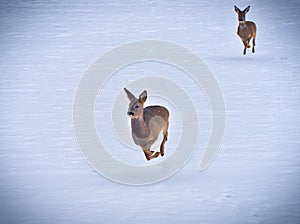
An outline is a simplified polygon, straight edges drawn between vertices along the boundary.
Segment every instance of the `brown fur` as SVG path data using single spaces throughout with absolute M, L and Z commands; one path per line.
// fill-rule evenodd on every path
M 144 109 L 144 103 L 147 98 L 147 92 L 143 91 L 137 99 L 131 92 L 124 88 L 125 91 L 130 102 L 127 115 L 131 116 L 131 121 L 132 135 L 134 142 L 142 148 L 144 152 L 146 159 L 150 160 L 159 156 L 159 155 L 164 156 L 164 145 L 167 140 L 168 134 L 169 116 L 169 112 L 165 107 L 159 106 L 149 106 Z M 157 139 L 159 134 L 163 130 L 163 140 L 160 146 L 160 152 L 156 152 L 149 150 L 153 144 Z
M 250 21 L 246 21 L 246 17 L 245 16 L 248 11 L 249 11 L 250 7 L 251 6 L 249 6 L 242 11 L 238 8 L 239 7 L 234 6 L 234 9 L 238 16 L 239 25 L 237 29 L 237 33 L 244 45 L 243 55 L 244 54 L 245 56 L 246 52 L 246 48 L 250 48 L 250 41 L 252 38 L 252 53 L 256 52 L 255 51 L 255 47 L 256 29 L 256 25 L 254 22 Z

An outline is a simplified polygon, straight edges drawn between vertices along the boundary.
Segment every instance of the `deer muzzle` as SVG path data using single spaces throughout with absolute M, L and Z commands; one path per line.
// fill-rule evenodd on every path
M 134 115 L 134 113 L 129 111 L 128 113 L 127 111 L 127 115 L 132 116 Z

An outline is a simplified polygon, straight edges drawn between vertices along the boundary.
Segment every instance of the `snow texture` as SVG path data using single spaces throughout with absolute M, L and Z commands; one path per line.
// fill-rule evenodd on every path
M 278 0 L 254 1 L 193 0 L 189 1 L 159 0 L 65 1 L 21 1 L 1 1 L 0 12 L 0 52 L 0 202 L 0 223 L 36 223 L 40 224 L 53 223 L 196 223 L 219 224 L 262 223 L 267 224 L 300 223 L 300 123 L 299 110 L 300 89 L 299 0 L 282 1 Z M 91 168 L 81 154 L 75 139 L 72 122 L 72 110 L 75 92 L 81 78 L 91 63 L 106 52 L 125 43 L 148 39 L 171 41 L 186 47 L 203 59 L 218 80 L 226 102 L 226 131 L 220 152 L 210 167 L 202 173 L 198 170 L 209 127 L 209 114 L 205 108 L 199 115 L 201 135 L 198 148 L 186 166 L 175 175 L 162 182 L 145 186 L 128 186 L 109 181 Z M 238 21 L 232 5 L 242 8 L 252 5 L 246 19 L 255 21 L 258 28 L 255 55 L 248 50 L 246 57 L 242 55 L 243 45 L 236 33 Z M 120 86 L 127 85 L 132 73 L 144 75 L 150 74 L 155 66 L 144 66 L 122 69 L 122 78 L 116 74 L 115 78 Z M 114 155 L 129 158 L 146 163 L 143 154 L 139 151 L 119 149 Z M 101 103 L 111 103 L 114 83 L 107 83 Z M 208 107 L 204 97 L 196 98 L 191 86 L 191 94 L 198 108 Z M 96 122 L 109 121 L 101 112 L 102 105 L 96 105 L 97 113 Z M 172 145 L 172 129 L 166 145 L 166 157 Z M 101 136 L 101 124 L 98 131 Z

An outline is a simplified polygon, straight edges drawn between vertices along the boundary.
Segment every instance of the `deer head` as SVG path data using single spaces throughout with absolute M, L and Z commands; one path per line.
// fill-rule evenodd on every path
M 136 98 L 130 91 L 125 88 L 124 89 L 125 91 L 129 100 L 130 101 L 128 110 L 127 114 L 133 119 L 143 118 L 143 114 L 144 102 L 146 101 L 147 97 L 147 91 L 145 90 L 140 94 L 139 98 Z
M 238 20 L 240 24 L 244 24 L 246 22 L 246 18 L 245 15 L 249 12 L 250 8 L 250 6 L 246 7 L 242 12 L 237 6 L 234 6 L 234 9 L 235 11 L 238 15 Z

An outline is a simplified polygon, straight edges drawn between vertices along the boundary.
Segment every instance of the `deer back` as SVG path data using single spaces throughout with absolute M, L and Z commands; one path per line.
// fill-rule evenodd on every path
M 157 116 L 161 118 L 166 122 L 167 122 L 169 117 L 169 113 L 167 109 L 165 107 L 161 106 L 149 106 L 145 108 L 144 109 L 144 115 L 143 113 L 144 120 L 146 124 L 149 124 L 150 120 L 155 117 L 157 117 Z

